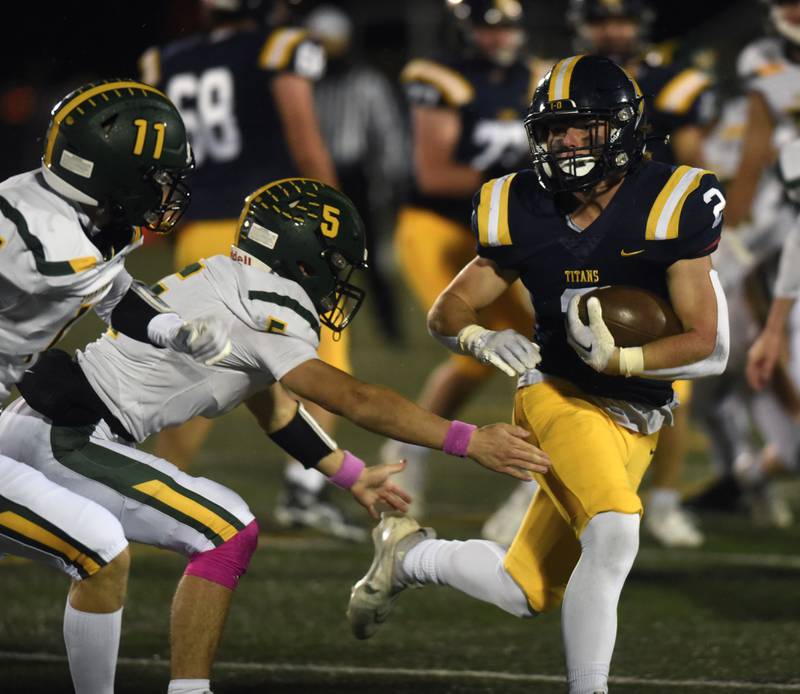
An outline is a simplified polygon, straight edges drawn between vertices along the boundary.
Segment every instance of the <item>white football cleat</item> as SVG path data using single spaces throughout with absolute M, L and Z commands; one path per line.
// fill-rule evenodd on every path
M 513 540 L 521 524 L 539 485 L 536 481 L 530 482 L 519 482 L 505 502 L 487 519 L 482 528 L 481 534 L 484 539 L 495 542 L 507 548 Z
M 437 534 L 430 528 L 422 528 L 416 520 L 406 515 L 390 515 L 383 513 L 381 522 L 373 529 L 372 534 L 375 551 L 373 561 L 367 573 L 353 586 L 346 614 L 354 636 L 359 639 L 369 639 L 387 618 L 399 594 L 410 585 L 403 583 L 398 575 L 404 557 L 409 550 L 423 540 L 435 538 Z
M 663 546 L 673 548 L 698 548 L 706 541 L 704 536 L 688 513 L 679 506 L 667 508 L 661 508 L 648 506 L 644 515 L 644 529 Z

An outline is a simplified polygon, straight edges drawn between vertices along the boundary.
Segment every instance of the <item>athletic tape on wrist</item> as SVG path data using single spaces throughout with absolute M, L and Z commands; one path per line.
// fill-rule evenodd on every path
M 626 377 L 630 377 L 640 374 L 644 371 L 643 347 L 632 347 L 630 348 L 620 348 L 619 353 L 619 372 Z
M 478 428 L 474 425 L 457 420 L 453 420 L 450 425 L 445 438 L 442 449 L 445 453 L 461 457 L 466 457 L 469 442 L 474 432 Z
M 328 477 L 328 481 L 344 489 L 350 489 L 360 476 L 365 467 L 365 463 L 355 455 L 346 450 L 344 452 L 344 459 L 339 469 L 334 475 Z

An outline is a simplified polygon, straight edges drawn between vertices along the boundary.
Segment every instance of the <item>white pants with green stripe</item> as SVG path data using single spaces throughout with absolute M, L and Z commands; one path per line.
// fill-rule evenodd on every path
M 228 540 L 254 519 L 245 501 L 235 492 L 209 479 L 190 476 L 167 461 L 139 450 L 115 436 L 104 423 L 87 427 L 56 427 L 19 398 L 0 415 L 0 453 L 22 461 L 39 471 L 51 481 L 101 505 L 120 521 L 128 540 L 173 550 L 187 556 L 212 549 Z
M 128 544 L 119 521 L 103 507 L 49 480 L 38 471 L 27 465 L 0 455 L 0 557 L 5 554 L 29 558 L 55 567 L 77 580 L 93 575 L 125 549 Z

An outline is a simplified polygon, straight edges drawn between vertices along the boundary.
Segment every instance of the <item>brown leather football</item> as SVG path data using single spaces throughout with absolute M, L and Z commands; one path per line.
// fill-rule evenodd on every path
M 640 346 L 654 340 L 683 332 L 682 324 L 670 304 L 658 295 L 645 289 L 629 286 L 610 286 L 593 290 L 582 295 L 579 304 L 579 318 L 588 325 L 586 302 L 591 296 L 599 299 L 602 309 L 603 319 L 613 336 L 617 347 L 631 347 Z

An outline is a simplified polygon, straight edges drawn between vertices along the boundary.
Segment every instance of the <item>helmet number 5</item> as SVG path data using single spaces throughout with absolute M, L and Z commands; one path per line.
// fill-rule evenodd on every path
M 134 125 L 138 128 L 133 150 L 133 155 L 141 156 L 143 152 L 148 128 L 148 121 L 141 118 L 134 119 Z M 166 124 L 162 122 L 153 123 L 153 127 L 156 132 L 156 141 L 153 154 L 153 159 L 159 159 L 162 154 L 165 136 L 165 132 Z
M 339 227 L 340 223 L 339 216 L 341 212 L 339 208 L 325 204 L 323 207 L 322 215 L 324 220 L 320 226 L 323 235 L 328 238 L 335 238 L 338 234 Z

